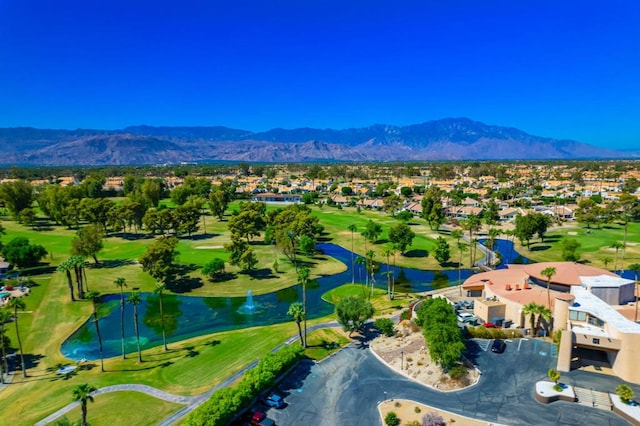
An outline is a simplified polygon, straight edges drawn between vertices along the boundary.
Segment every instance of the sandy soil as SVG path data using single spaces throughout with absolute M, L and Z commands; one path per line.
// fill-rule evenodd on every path
M 421 425 L 421 420 L 424 415 L 431 412 L 435 412 L 443 418 L 445 425 L 466 426 L 482 426 L 491 424 L 495 425 L 495 423 L 490 423 L 458 415 L 444 410 L 407 400 L 390 400 L 379 404 L 383 425 L 385 416 L 392 411 L 396 414 L 401 421 L 402 426 L 414 421 L 418 421 Z M 416 406 L 420 411 L 416 413 Z
M 444 391 L 462 389 L 464 385 L 450 379 L 439 366 L 432 362 L 425 345 L 425 341 L 420 329 L 409 321 L 405 321 L 396 326 L 397 334 L 393 337 L 380 336 L 370 343 L 370 348 L 380 358 L 396 371 L 400 372 L 413 379 L 431 387 Z M 478 371 L 473 368 L 468 368 L 468 381 L 470 385 L 476 383 L 479 377 Z

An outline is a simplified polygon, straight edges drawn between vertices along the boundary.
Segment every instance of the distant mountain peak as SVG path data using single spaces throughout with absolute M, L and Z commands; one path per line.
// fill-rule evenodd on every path
M 426 121 L 418 124 L 399 126 L 378 123 L 364 128 L 332 129 L 318 129 L 307 127 L 292 129 L 276 128 L 263 132 L 254 132 L 221 126 L 154 126 L 144 125 L 130 126 L 120 130 L 95 130 L 87 129 L 65 130 L 38 129 L 25 127 L 0 129 L 0 164 L 48 165 L 141 164 L 157 164 L 215 160 L 271 162 L 336 161 L 416 161 L 449 160 L 612 158 L 630 157 L 629 153 L 599 148 L 578 142 L 534 136 L 516 128 L 490 125 L 464 117 Z

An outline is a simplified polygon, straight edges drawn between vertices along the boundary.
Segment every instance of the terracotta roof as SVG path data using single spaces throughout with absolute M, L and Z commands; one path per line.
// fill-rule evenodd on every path
M 555 284 L 575 286 L 583 284 L 580 279 L 581 276 L 602 276 L 600 275 L 616 276 L 615 274 L 606 270 L 578 263 L 568 262 L 545 262 L 526 265 L 524 268 L 527 274 L 534 278 L 546 282 L 547 278 L 541 272 L 548 267 L 552 267 L 556 268 L 556 273 L 551 277 L 551 282 Z

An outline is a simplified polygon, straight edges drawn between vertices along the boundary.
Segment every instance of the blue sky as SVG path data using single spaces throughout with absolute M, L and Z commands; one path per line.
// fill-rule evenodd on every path
M 358 127 L 379 123 L 401 125 L 448 117 L 466 117 L 491 124 L 516 127 L 535 135 L 573 139 L 603 147 L 640 148 L 640 1 L 513 1 L 378 1 L 374 0 L 258 1 L 174 1 L 0 0 L 0 127 L 27 126 L 51 128 L 120 128 L 130 125 L 220 125 L 257 131 L 278 127 Z

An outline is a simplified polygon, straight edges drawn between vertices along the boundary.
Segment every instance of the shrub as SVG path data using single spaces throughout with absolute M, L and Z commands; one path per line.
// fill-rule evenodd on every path
M 619 396 L 623 403 L 627 404 L 631 401 L 633 400 L 634 394 L 633 390 L 627 385 L 625 384 L 621 384 L 616 387 L 616 395 Z
M 420 413 L 421 411 L 420 407 L 416 406 L 414 409 L 415 414 L 416 413 Z
M 424 415 L 422 419 L 422 426 L 445 426 L 445 424 L 444 420 L 438 413 L 434 412 L 429 412 Z
M 398 401 L 396 401 L 394 405 L 396 408 L 397 408 L 401 407 L 401 403 Z
M 393 336 L 395 334 L 394 329 L 394 324 L 392 320 L 388 318 L 379 318 L 375 320 L 374 325 L 380 332 L 389 337 Z
M 385 417 L 385 424 L 388 426 L 399 426 L 400 424 L 400 420 L 397 416 L 395 412 L 389 412 Z
M 238 411 L 245 407 L 266 388 L 271 387 L 277 377 L 302 358 L 304 351 L 301 346 L 295 345 L 291 346 L 285 346 L 277 352 L 265 355 L 255 368 L 247 371 L 238 386 L 222 388 L 213 393 L 208 401 L 191 413 L 187 418 L 184 424 L 188 426 L 203 425 L 220 426 L 229 424 Z
M 406 320 L 410 320 L 411 318 L 411 311 L 409 310 L 403 310 L 400 315 L 400 321 Z
M 506 337 L 505 331 L 503 329 L 495 328 L 491 328 L 490 330 L 489 328 L 490 334 L 492 339 L 505 339 Z
M 548 377 L 549 379 L 557 384 L 557 383 L 560 379 L 561 375 L 560 374 L 556 369 L 552 368 L 548 370 Z
M 466 368 L 462 365 L 457 365 L 449 370 L 449 376 L 454 380 L 458 381 L 462 381 L 467 378 L 468 374 L 468 372 Z

